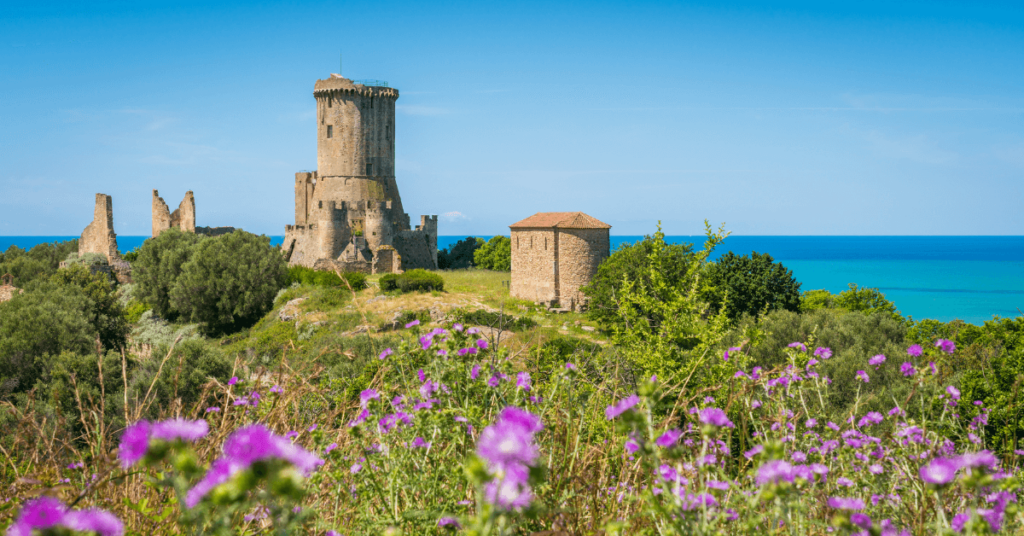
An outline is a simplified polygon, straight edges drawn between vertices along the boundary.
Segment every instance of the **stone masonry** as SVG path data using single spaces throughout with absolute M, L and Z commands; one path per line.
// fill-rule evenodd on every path
M 113 227 L 112 202 L 111 196 L 103 194 L 96 194 L 96 198 L 94 210 L 94 218 L 91 224 L 84 229 L 79 241 L 79 256 L 88 253 L 99 253 L 106 256 L 108 263 L 113 263 L 119 256 L 116 238 Z
M 13 285 L 13 276 L 8 273 L 0 277 L 0 294 L 0 303 L 11 300 L 16 293 L 21 294 L 25 291 L 14 286 Z
M 553 212 L 536 214 L 510 226 L 512 246 L 511 279 L 510 292 L 512 296 L 552 306 L 556 304 L 577 311 L 585 310 L 588 298 L 578 289 L 587 285 L 596 273 L 600 263 L 610 255 L 609 225 L 581 212 Z
M 395 272 L 416 268 L 437 269 L 437 216 L 421 216 L 420 225 L 411 228 L 409 215 L 404 211 L 395 176 L 395 104 L 399 91 L 382 85 L 364 85 L 332 73 L 330 78 L 316 81 L 314 89 L 317 111 L 317 171 L 295 173 L 295 224 L 286 226 L 283 250 L 290 265 L 370 273 Z
M 179 206 L 173 213 L 169 212 L 168 206 L 159 195 L 158 191 L 154 188 L 152 203 L 152 236 L 155 237 L 164 231 L 172 227 L 176 227 L 185 232 L 196 233 L 195 202 L 193 191 L 188 191 Z

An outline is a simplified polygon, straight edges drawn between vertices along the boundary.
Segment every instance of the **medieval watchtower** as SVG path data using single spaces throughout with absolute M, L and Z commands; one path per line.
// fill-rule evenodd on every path
M 425 217 L 416 229 L 411 228 L 409 216 L 404 211 L 395 176 L 395 106 L 399 91 L 380 81 L 353 81 L 333 73 L 329 78 L 316 81 L 314 88 L 317 114 L 317 171 L 297 173 L 295 177 L 295 226 L 286 226 L 285 249 L 290 263 L 311 266 L 320 261 L 345 264 L 344 269 L 378 271 L 376 260 L 368 261 L 372 268 L 354 265 L 357 259 L 376 259 L 379 248 L 390 245 L 399 254 L 403 269 L 416 268 L 436 269 L 436 216 Z

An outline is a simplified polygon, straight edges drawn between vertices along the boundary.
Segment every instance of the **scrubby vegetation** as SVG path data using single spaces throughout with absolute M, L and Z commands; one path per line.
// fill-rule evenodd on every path
M 710 230 L 703 248 L 668 245 L 659 233 L 616 251 L 588 290 L 596 306 L 588 315 L 557 315 L 508 297 L 505 273 L 477 269 L 371 277 L 367 288 L 306 270 L 282 270 L 262 312 L 247 323 L 219 323 L 180 312 L 164 316 L 154 302 L 164 299 L 174 311 L 176 281 L 159 286 L 170 274 L 151 266 L 149 289 L 113 283 L 81 266 L 56 270 L 68 254 L 58 246 L 0 256 L 0 263 L 39 263 L 41 272 L 19 297 L 0 305 L 0 395 L 7 411 L 0 413 L 4 522 L 30 531 L 37 512 L 52 512 L 52 522 L 67 528 L 97 527 L 100 534 L 262 533 L 287 534 L 836 534 L 1019 533 L 1024 527 L 1017 505 L 1021 426 L 1019 388 L 1024 372 L 1024 318 L 992 320 L 981 326 L 904 318 L 877 290 L 855 287 L 836 295 L 799 289 L 790 272 L 767 256 L 710 258 L 725 233 Z M 186 267 L 206 241 L 175 237 L 153 250 Z M 232 249 L 259 251 L 236 255 L 246 275 L 274 269 L 248 237 Z M 213 273 L 223 252 L 209 246 L 194 274 L 231 278 Z M 144 245 L 133 268 L 148 263 Z M 248 300 L 225 291 L 225 302 Z
M 485 243 L 482 238 L 474 237 L 467 237 L 451 245 L 438 251 L 438 269 L 445 270 L 462 269 L 469 268 L 474 266 L 474 254 Z
M 313 285 L 325 287 L 343 287 L 358 291 L 367 288 L 368 284 L 366 275 L 358 272 L 348 272 L 344 273 L 339 276 L 336 272 L 322 271 L 300 266 L 293 266 L 288 268 L 288 281 L 293 284 L 297 284 Z
M 511 270 L 511 238 L 499 235 L 493 237 L 484 244 L 479 247 L 473 254 L 474 264 L 483 269 L 507 272 Z

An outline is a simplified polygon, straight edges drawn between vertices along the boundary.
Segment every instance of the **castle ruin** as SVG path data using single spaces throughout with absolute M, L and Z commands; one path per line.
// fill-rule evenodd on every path
M 155 237 L 172 227 L 178 228 L 184 232 L 196 232 L 195 217 L 195 203 L 193 191 L 187 191 L 184 198 L 177 209 L 173 213 L 169 212 L 168 206 L 159 195 L 158 190 L 154 189 L 152 203 L 152 236 Z
M 359 83 L 333 73 L 329 78 L 315 81 L 314 93 L 317 107 L 317 171 L 295 173 L 295 225 L 286 225 L 283 249 L 289 264 L 315 268 L 370 273 L 394 272 L 416 268 L 437 269 L 437 216 L 421 216 L 419 225 L 411 229 L 409 216 L 404 211 L 395 176 L 395 103 L 399 95 L 397 90 L 377 81 Z
M 108 263 L 112 263 L 120 257 L 113 225 L 112 199 L 110 195 L 98 193 L 95 198 L 94 219 L 84 230 L 79 240 L 79 256 L 89 253 L 96 253 L 103 254 L 107 259 Z

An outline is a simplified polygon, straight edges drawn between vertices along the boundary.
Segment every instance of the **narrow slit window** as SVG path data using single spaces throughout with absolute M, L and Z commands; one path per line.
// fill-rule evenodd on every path
M 327 101 L 328 108 L 332 107 L 332 97 L 329 95 L 328 94 Z
M 372 163 L 368 163 L 367 165 L 366 163 L 366 175 L 368 176 L 372 176 L 373 174 L 373 165 Z
M 326 137 L 328 138 L 332 138 L 333 136 L 333 125 L 327 125 L 327 130 Z

